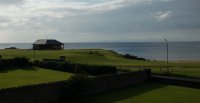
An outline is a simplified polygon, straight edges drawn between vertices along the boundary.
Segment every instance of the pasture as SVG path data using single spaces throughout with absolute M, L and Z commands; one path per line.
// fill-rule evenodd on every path
M 8 50 L 0 50 L 0 55 L 2 55 L 2 58 L 24 57 L 30 58 L 33 61 L 35 57 L 35 60 L 50 59 L 57 59 L 61 56 L 66 56 L 66 60 L 69 61 L 77 63 L 95 64 L 100 65 L 111 65 L 118 66 L 119 69 L 123 69 L 138 70 L 138 68 L 136 67 L 151 68 L 154 73 L 162 73 L 167 71 L 166 66 L 167 66 L 165 61 L 146 61 L 127 59 L 123 57 L 123 56 L 119 54 L 109 50 L 95 49 L 79 49 L 59 50 L 41 50 L 43 51 L 37 50 L 36 51 L 30 50 L 24 50 L 20 49 L 12 50 L 6 49 Z M 169 62 L 168 66 L 170 66 L 169 70 L 172 74 L 185 75 L 183 76 L 194 77 L 200 77 L 200 62 L 196 61 L 173 61 Z M 34 53 L 35 51 L 35 55 L 34 57 Z M 130 66 L 131 68 L 128 67 Z
M 30 50 L 18 49 L 14 50 L 8 49 L 2 49 L 4 50 L 0 50 L 0 55 L 2 55 L 2 58 L 24 57 L 30 58 L 32 60 L 34 60 L 35 57 L 35 60 L 49 59 L 57 59 L 61 56 L 66 56 L 66 59 L 71 61 L 74 62 L 91 64 L 108 65 L 120 65 L 143 66 L 166 66 L 166 62 L 164 61 L 146 61 L 127 59 L 125 58 L 119 54 L 110 50 L 96 49 L 78 49 L 60 50 L 34 50 L 36 51 Z M 194 67 L 200 67 L 200 62 L 195 62 L 189 61 L 191 62 L 171 62 L 170 61 L 169 66 Z M 35 51 L 35 56 L 34 54 Z
M 72 76 L 72 74 L 64 72 L 50 70 L 41 68 L 33 67 L 31 69 L 17 68 L 4 72 L 0 72 L 0 89 L 2 88 L 6 88 L 22 86 L 36 84 L 52 82 L 64 80 L 66 80 Z
M 132 71 L 139 70 L 143 68 L 151 68 L 153 73 L 162 73 L 167 71 L 166 65 L 166 61 L 146 61 L 127 59 L 121 55 L 112 51 L 108 50 L 94 49 L 82 49 L 60 50 L 46 50 L 42 51 L 24 50 L 17 49 L 15 50 L 0 50 L 0 55 L 2 55 L 2 58 L 25 57 L 30 58 L 32 62 L 33 60 L 52 59 L 59 59 L 60 56 L 66 56 L 66 60 L 71 62 L 78 63 L 92 64 L 103 65 L 111 65 L 115 66 L 119 69 L 129 70 Z M 83 98 L 78 101 L 73 101 L 73 103 L 197 103 L 200 99 L 199 97 L 200 93 L 200 89 L 189 88 L 169 85 L 151 82 L 148 82 L 143 84 L 123 89 L 115 90 L 117 91 L 112 91 L 92 96 L 88 98 Z M 64 72 L 56 71 L 35 67 L 31 69 L 16 68 L 5 72 L 0 72 L 0 89 L 3 88 L 15 87 L 42 83 L 53 82 L 57 81 L 66 80 L 72 76 L 73 74 L 68 73 Z M 169 70 L 172 74 L 188 76 L 189 77 L 200 77 L 200 62 L 194 62 L 190 61 L 178 62 L 171 61 L 168 66 L 170 66 Z

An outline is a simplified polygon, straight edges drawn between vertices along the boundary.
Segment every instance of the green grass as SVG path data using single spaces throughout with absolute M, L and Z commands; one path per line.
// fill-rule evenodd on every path
M 35 58 L 36 60 L 49 59 L 57 59 L 61 56 L 66 56 L 66 59 L 71 61 L 74 62 L 91 64 L 106 65 L 113 65 L 132 66 L 146 66 L 152 68 L 152 71 L 157 73 L 161 73 L 162 71 L 166 71 L 167 70 L 163 67 L 166 66 L 166 62 L 162 61 L 148 61 L 132 60 L 124 58 L 120 55 L 114 52 L 109 50 L 95 49 L 70 49 L 68 50 L 49 50 L 39 51 L 35 51 Z M 169 62 L 169 66 L 172 66 L 174 71 L 173 70 L 174 74 L 187 75 L 193 77 L 200 77 L 200 62 L 184 61 L 186 62 Z M 34 51 L 32 50 L 24 50 L 18 49 L 16 50 L 0 50 L 0 56 L 1 54 L 3 58 L 23 57 L 31 58 L 32 61 L 34 56 Z M 131 68 L 133 70 L 138 70 L 138 68 L 135 69 Z M 164 68 L 160 71 L 160 67 Z M 125 67 L 121 68 L 124 69 L 124 68 Z
M 61 56 L 66 56 L 67 59 L 76 62 L 92 64 L 98 64 L 103 65 L 101 64 L 119 65 L 123 65 L 142 66 L 166 66 L 166 62 L 160 61 L 155 62 L 151 61 L 143 61 L 126 59 L 124 58 L 120 55 L 109 50 L 95 49 L 71 49 L 67 50 L 49 50 L 39 51 L 35 51 L 35 58 L 36 60 L 49 59 L 58 59 L 60 55 Z M 1 54 L 3 58 L 24 57 L 31 58 L 32 61 L 34 56 L 34 51 L 32 50 L 25 50 L 19 49 L 15 50 L 3 49 L 5 50 L 0 50 L 0 56 Z M 200 62 L 170 62 L 169 66 L 175 66 L 192 67 L 200 67 Z M 92 54 L 90 54 L 90 52 L 95 52 Z M 95 53 L 96 52 L 98 53 Z
M 97 95 L 86 99 L 81 99 L 80 103 L 198 103 L 200 100 L 200 89 L 187 88 L 162 84 L 154 83 L 145 83 L 145 84 L 125 89 L 120 89 L 120 90 Z M 36 51 L 36 60 L 49 59 L 57 59 L 61 56 L 66 56 L 66 59 L 73 62 L 93 64 L 104 65 L 112 65 L 135 66 L 146 66 L 151 67 L 153 72 L 158 73 L 165 72 L 166 70 L 165 65 L 166 67 L 166 62 L 160 61 L 155 62 L 153 61 L 144 61 L 125 59 L 120 55 L 111 51 L 107 50 L 93 49 L 78 49 L 74 50 L 73 49 L 69 50 L 55 50 Z M 16 87 L 19 86 L 35 84 L 65 80 L 69 78 L 72 74 L 69 73 L 50 70 L 39 68 L 33 68 L 33 70 L 24 70 L 16 67 L 16 70 L 10 71 L 7 73 L 0 73 L 0 88 Z M 187 75 L 196 77 L 200 77 L 200 62 L 170 62 L 168 65 L 173 66 L 170 70 L 176 74 Z M 30 50 L 0 50 L 0 54 L 3 58 L 24 57 L 31 58 L 32 61 L 34 56 L 34 51 Z M 138 70 L 138 68 L 131 68 L 131 70 Z M 121 69 L 130 69 L 128 67 Z M 93 51 L 95 53 L 89 53 Z M 161 71 L 160 69 L 161 66 Z
M 85 98 L 78 101 L 72 103 L 199 103 L 200 99 L 200 89 L 188 88 L 184 87 L 174 86 L 156 83 L 147 83 L 140 85 L 131 87 L 131 88 L 122 89 L 115 91 L 105 93 L 89 97 L 90 98 Z
M 120 55 L 115 53 L 111 51 L 103 50 L 82 49 L 76 50 L 53 50 L 37 51 L 35 52 L 36 56 L 36 60 L 41 60 L 45 58 L 52 59 L 56 59 L 60 57 L 58 56 L 66 56 L 68 60 L 70 60 L 76 62 L 86 63 L 93 64 L 125 64 L 129 65 L 130 64 L 134 65 L 135 63 L 131 60 L 125 59 L 121 56 Z M 34 51 L 30 50 L 0 50 L 0 55 L 2 55 L 4 59 L 5 58 L 21 57 L 22 56 L 30 58 L 33 60 L 34 55 Z M 98 52 L 98 54 L 90 54 L 91 50 L 93 52 Z M 138 63 L 136 64 L 142 63 L 142 65 L 145 65 L 141 62 L 139 61 L 133 61 L 136 62 Z
M 17 68 L 13 70 L 6 72 L 0 72 L 0 89 L 3 88 L 15 87 L 27 85 L 38 84 L 42 83 L 53 82 L 57 81 L 66 80 L 72 76 L 72 74 L 64 72 L 56 71 L 45 69 L 34 67 L 32 69 L 28 70 L 23 69 L 19 68 Z

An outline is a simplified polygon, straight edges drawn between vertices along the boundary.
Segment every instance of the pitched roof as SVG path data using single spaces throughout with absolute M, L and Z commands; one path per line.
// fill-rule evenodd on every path
M 40 39 L 38 40 L 34 43 L 32 44 L 45 44 L 43 45 L 48 44 L 64 44 L 54 39 Z

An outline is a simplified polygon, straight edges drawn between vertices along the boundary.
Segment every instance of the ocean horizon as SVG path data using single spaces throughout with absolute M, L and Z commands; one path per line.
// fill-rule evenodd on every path
M 166 60 L 167 55 L 166 48 L 166 43 L 164 42 L 109 42 L 111 43 L 105 42 L 78 42 L 76 43 L 64 43 L 65 45 L 65 49 L 101 49 L 112 50 L 118 53 L 123 54 L 129 54 L 144 58 L 152 60 Z M 200 61 L 200 42 L 169 42 L 169 60 L 174 60 L 196 61 Z M 3 49 L 11 47 L 15 47 L 21 49 L 31 49 L 32 47 L 32 43 L 0 43 L 0 49 Z

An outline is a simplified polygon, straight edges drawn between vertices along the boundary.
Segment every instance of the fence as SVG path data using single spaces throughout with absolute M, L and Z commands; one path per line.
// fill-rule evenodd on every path
M 114 66 L 118 69 L 116 70 L 123 71 L 141 71 L 145 69 L 151 69 L 152 73 L 157 74 L 167 75 L 174 76 L 182 77 L 195 78 L 200 78 L 200 69 L 198 68 L 192 68 L 184 67 L 168 66 L 169 67 L 165 66 L 135 66 L 119 65 L 112 65 Z
M 146 66 L 138 66 L 124 65 L 112 65 L 110 66 L 115 66 L 116 67 L 118 71 L 126 71 L 131 72 L 138 71 L 142 71 L 146 69 L 150 69 L 152 67 Z

